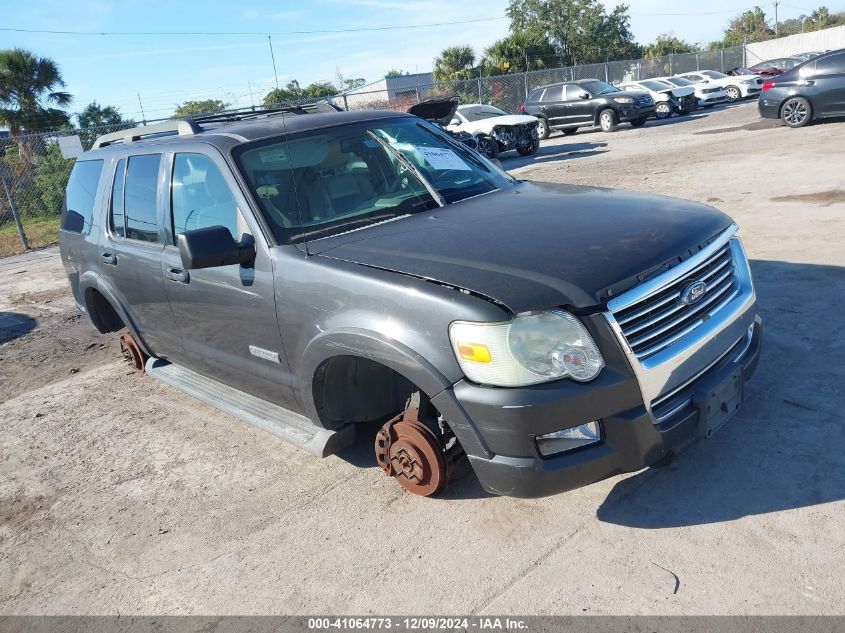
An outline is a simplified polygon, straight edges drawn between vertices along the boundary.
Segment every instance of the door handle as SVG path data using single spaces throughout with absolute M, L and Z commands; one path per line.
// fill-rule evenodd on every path
M 104 263 L 111 265 L 116 265 L 117 261 L 117 258 L 115 254 L 109 252 L 101 253 L 101 257 Z
M 166 275 L 169 280 L 176 282 L 188 284 L 190 277 L 188 272 L 184 270 L 177 268 L 168 268 Z

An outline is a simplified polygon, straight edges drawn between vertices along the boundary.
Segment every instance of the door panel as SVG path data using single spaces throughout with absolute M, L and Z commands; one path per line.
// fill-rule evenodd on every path
M 210 153 L 177 152 L 170 156 L 168 172 L 171 195 L 168 201 L 171 239 L 164 249 L 161 270 L 170 304 L 191 367 L 202 374 L 274 403 L 289 407 L 293 405 L 290 373 L 279 330 L 276 314 L 273 267 L 268 250 L 259 235 L 239 209 L 248 209 L 221 158 Z M 253 265 L 232 265 L 196 270 L 184 270 L 175 240 L 182 231 L 215 225 L 226 226 L 237 240 L 254 240 L 257 255 Z
M 567 85 L 567 90 L 566 94 L 568 107 L 567 118 L 568 122 L 572 124 L 576 123 L 583 126 L 593 125 L 593 99 L 589 98 L 585 99 L 580 96 L 586 92 L 581 86 L 575 84 Z
M 543 96 L 543 103 L 541 109 L 546 115 L 550 125 L 553 127 L 565 124 L 565 104 L 563 101 L 563 95 L 565 88 L 560 86 L 549 86 L 546 90 Z
M 839 53 L 817 61 L 812 75 L 805 79 L 812 83 L 811 88 L 815 94 L 814 105 L 818 110 L 817 115 L 822 116 L 836 115 L 845 113 L 845 53 Z
M 161 154 L 148 154 L 121 158 L 118 162 L 114 174 L 108 225 L 102 233 L 100 244 L 100 274 L 109 282 L 152 353 L 163 358 L 179 358 L 182 351 L 181 343 L 165 292 L 161 271 L 163 244 L 159 190 Z

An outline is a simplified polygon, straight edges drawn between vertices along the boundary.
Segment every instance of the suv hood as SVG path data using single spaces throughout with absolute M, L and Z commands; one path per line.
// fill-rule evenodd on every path
M 451 98 L 439 98 L 429 99 L 413 105 L 407 109 L 408 113 L 428 121 L 436 122 L 446 126 L 454 117 L 460 101 L 455 97 Z
M 449 130 L 462 130 L 474 134 L 484 133 L 485 134 L 492 134 L 494 127 L 505 127 L 519 125 L 537 125 L 537 118 L 529 115 L 507 115 L 503 116 L 496 116 L 481 120 L 464 123 L 460 125 L 448 126 Z
M 505 305 L 514 313 L 566 305 L 582 308 L 597 305 L 688 257 L 731 225 L 731 219 L 721 212 L 701 204 L 676 199 L 607 189 L 536 183 L 521 183 L 492 193 L 471 198 L 433 211 L 307 243 L 310 253 L 423 278 L 470 291 Z

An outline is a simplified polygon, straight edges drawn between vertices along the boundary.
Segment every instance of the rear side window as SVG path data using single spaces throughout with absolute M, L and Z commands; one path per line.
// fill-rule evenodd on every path
M 563 100 L 562 93 L 563 95 L 563 86 L 552 86 L 547 88 L 543 97 L 543 102 L 557 102 Z
M 126 166 L 126 159 L 121 159 L 118 163 L 115 173 L 110 212 L 110 227 L 113 234 L 120 237 L 125 237 L 124 191 L 124 187 Z
M 159 229 L 157 219 L 157 199 L 159 170 L 161 159 L 161 154 L 149 155 L 130 156 L 127 165 L 124 192 L 125 236 L 130 239 L 148 242 L 159 242 Z
M 61 226 L 62 230 L 80 233 L 88 233 L 90 230 L 96 193 L 103 165 L 103 160 L 93 160 L 89 161 L 79 161 L 74 165 L 67 186 Z
M 528 100 L 530 102 L 536 102 L 541 101 L 543 94 L 545 90 L 544 88 L 539 88 L 541 89 L 537 89 L 530 93 Z
M 174 238 L 185 231 L 219 225 L 227 228 L 237 242 L 240 238 L 238 223 L 238 208 L 230 189 L 219 169 L 209 157 L 194 153 L 177 153 L 174 158 L 172 180 L 171 203 Z
M 816 68 L 815 75 L 827 75 L 845 73 L 845 53 L 838 53 L 816 61 Z

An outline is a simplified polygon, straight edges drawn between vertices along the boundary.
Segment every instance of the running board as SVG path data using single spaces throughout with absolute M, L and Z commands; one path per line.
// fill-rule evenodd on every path
M 157 358 L 152 357 L 147 360 L 145 370 L 148 375 L 237 418 L 246 423 L 268 432 L 319 457 L 330 456 L 355 442 L 355 429 L 351 424 L 337 430 L 324 429 L 315 425 L 306 417 L 203 376 L 193 371 Z

